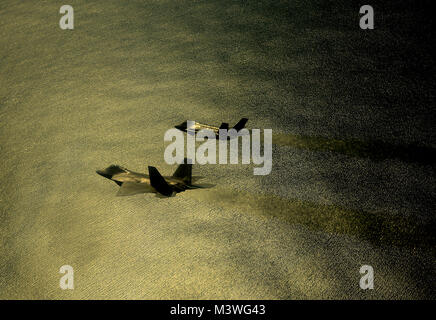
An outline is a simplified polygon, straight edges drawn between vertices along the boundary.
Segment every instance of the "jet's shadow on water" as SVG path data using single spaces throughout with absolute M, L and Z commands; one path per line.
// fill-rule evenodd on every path
M 275 134 L 273 137 L 273 144 L 287 146 L 302 149 L 320 151 L 330 151 L 339 153 L 354 157 L 367 158 L 377 161 L 381 161 L 387 159 L 396 159 L 411 163 L 417 163 L 427 165 L 435 165 L 436 161 L 436 149 L 418 144 L 400 144 L 396 145 L 377 140 L 372 141 L 346 140 L 332 139 L 321 137 L 313 137 L 288 134 Z
M 435 221 L 424 225 L 412 217 L 386 215 L 358 210 L 350 209 L 335 205 L 327 205 L 294 199 L 288 199 L 273 195 L 253 194 L 219 188 L 212 193 L 206 192 L 191 193 L 190 197 L 197 198 L 210 203 L 214 203 L 218 206 L 230 209 L 238 209 L 251 214 L 258 214 L 269 217 L 274 217 L 290 223 L 303 225 L 310 229 L 335 234 L 342 234 L 356 237 L 370 242 L 377 246 L 386 245 L 413 248 L 422 248 L 434 250 L 436 243 L 436 236 L 434 232 L 436 226 Z

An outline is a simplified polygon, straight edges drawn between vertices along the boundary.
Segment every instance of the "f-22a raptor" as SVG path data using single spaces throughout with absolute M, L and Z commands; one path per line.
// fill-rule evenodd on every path
M 188 127 L 188 121 L 186 121 L 179 125 L 177 125 L 174 127 L 184 132 L 188 132 L 188 130 L 192 130 L 196 132 L 197 132 L 204 129 L 212 130 L 215 134 L 217 140 L 219 137 L 219 131 L 220 129 L 224 129 L 228 131 L 229 129 L 229 124 L 224 122 L 218 127 L 210 125 L 198 123 L 199 122 L 193 122 L 193 126 L 189 128 Z M 246 118 L 242 118 L 234 127 L 230 129 L 235 129 L 237 133 L 238 132 L 245 127 L 246 122 L 247 123 L 248 119 Z M 227 138 L 231 138 L 233 137 L 228 135 Z
M 117 165 L 112 165 L 105 169 L 95 171 L 100 175 L 115 182 L 120 188 L 117 194 L 119 196 L 127 196 L 142 193 L 157 193 L 158 196 L 171 197 L 177 193 L 192 189 L 205 188 L 209 188 L 215 186 L 211 184 L 193 185 L 192 183 L 202 178 L 198 176 L 192 176 L 192 164 L 188 164 L 186 157 L 183 164 L 180 164 L 172 176 L 167 176 L 163 177 L 155 167 L 148 166 L 148 170 L 149 174 L 137 173 Z

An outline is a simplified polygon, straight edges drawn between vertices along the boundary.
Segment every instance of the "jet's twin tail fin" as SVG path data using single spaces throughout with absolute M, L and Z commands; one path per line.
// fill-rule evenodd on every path
M 191 184 L 192 180 L 192 164 L 188 164 L 188 159 L 186 158 L 184 158 L 184 163 L 180 164 L 178 168 L 176 170 L 173 175 L 173 177 L 181 179 L 186 183 L 189 184 Z
M 164 179 L 156 168 L 151 166 L 148 166 L 150 181 L 151 186 L 156 189 L 159 193 L 165 196 L 170 196 L 173 194 L 173 190 L 168 184 L 165 179 Z
M 220 129 L 224 129 L 228 130 L 229 128 L 229 124 L 224 122 L 223 122 L 219 128 Z
M 242 118 L 233 128 L 238 131 L 244 128 L 246 123 L 247 123 L 248 119 L 246 118 Z

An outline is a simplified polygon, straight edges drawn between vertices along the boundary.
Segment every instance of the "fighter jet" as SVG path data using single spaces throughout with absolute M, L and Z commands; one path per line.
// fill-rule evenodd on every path
M 200 124 L 202 123 L 195 122 L 194 127 L 190 128 L 191 130 L 195 130 L 195 132 L 197 132 L 203 129 L 207 129 L 211 130 L 215 133 L 217 140 L 219 137 L 219 129 L 224 129 L 229 130 L 229 124 L 224 122 L 218 127 L 205 124 Z M 247 118 L 243 118 L 232 128 L 234 129 L 238 132 L 245 127 L 245 123 L 246 124 L 248 120 Z M 188 130 L 187 125 L 187 121 L 186 121 L 179 125 L 177 125 L 174 127 L 182 131 L 187 132 Z M 231 138 L 230 134 L 227 138 Z
M 148 170 L 149 174 L 137 173 L 117 165 L 112 165 L 105 169 L 95 171 L 100 175 L 115 182 L 120 188 L 116 196 L 127 196 L 142 193 L 157 193 L 158 196 L 170 197 L 180 192 L 191 189 L 206 188 L 215 186 L 210 184 L 194 185 L 191 183 L 202 178 L 197 176 L 192 176 L 192 164 L 188 164 L 185 157 L 184 163 L 179 165 L 179 166 L 172 176 L 167 176 L 163 177 L 155 167 L 148 166 Z

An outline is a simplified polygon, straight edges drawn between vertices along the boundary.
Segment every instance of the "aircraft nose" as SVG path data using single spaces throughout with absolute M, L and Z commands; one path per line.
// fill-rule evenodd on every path
M 96 170 L 96 173 L 106 178 L 111 179 L 112 177 L 112 175 L 108 174 L 103 170 Z

